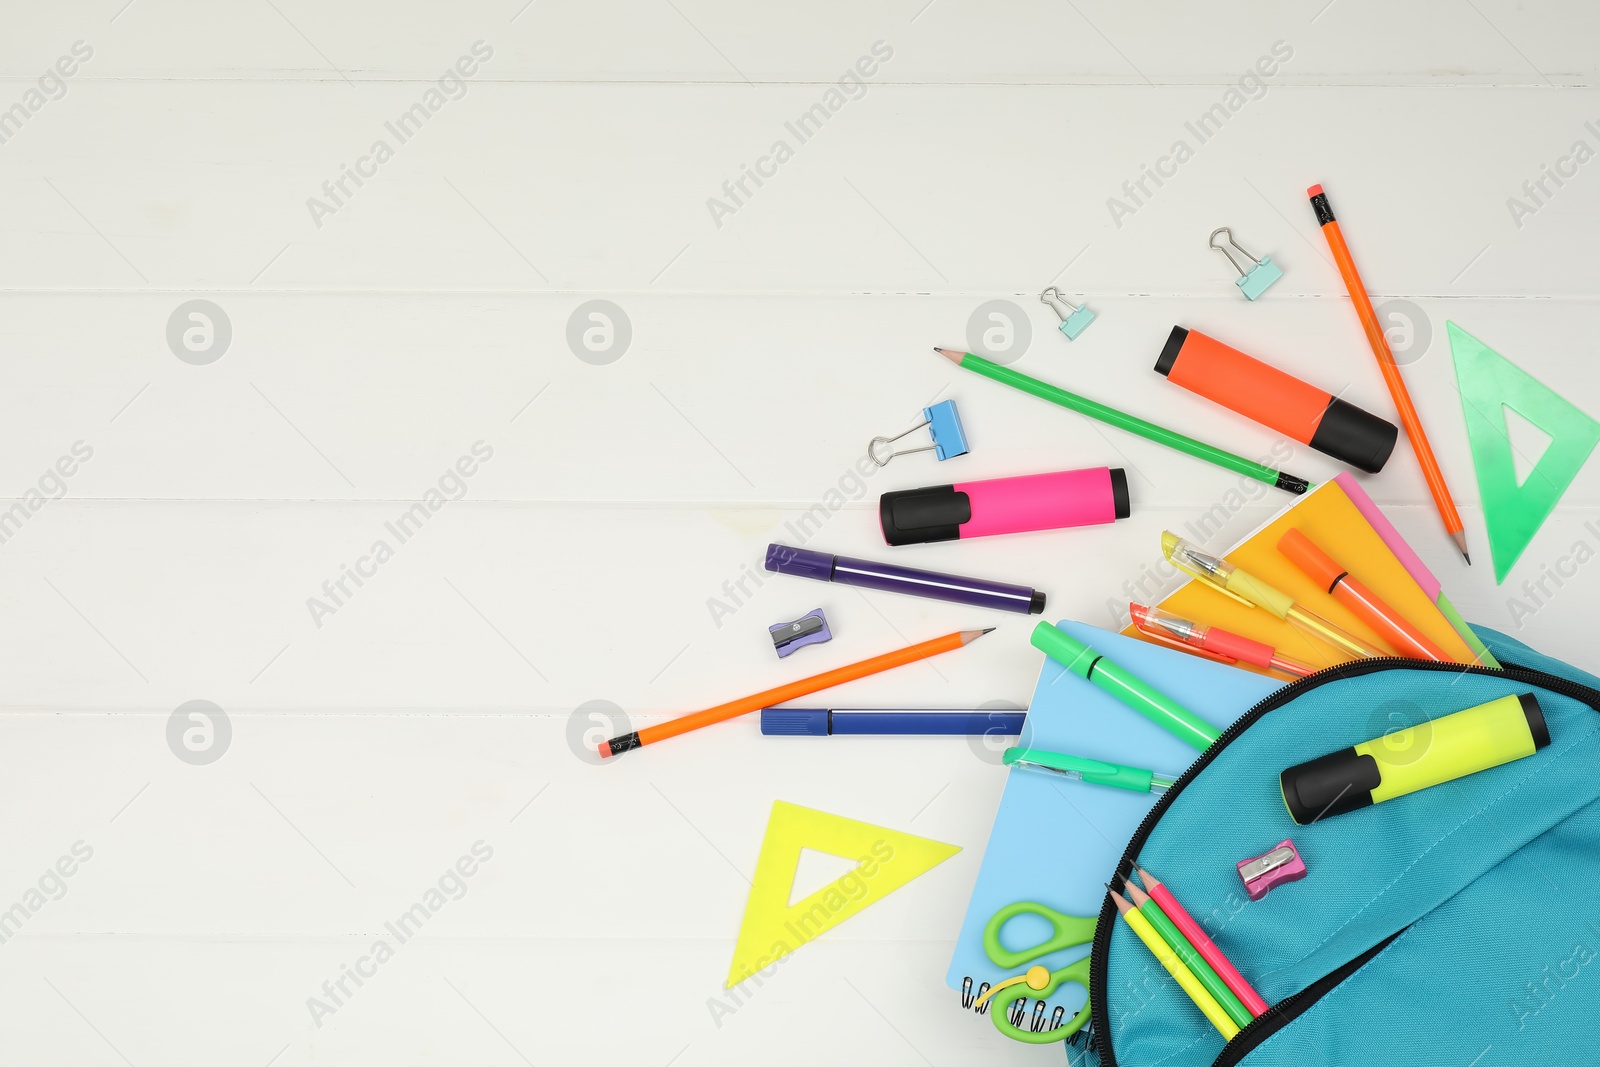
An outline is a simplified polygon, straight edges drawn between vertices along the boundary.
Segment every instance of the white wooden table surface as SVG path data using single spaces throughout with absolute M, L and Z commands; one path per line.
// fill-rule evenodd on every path
M 4 720 L 0 720 L 0 1059 L 26 1065 L 604 1064 L 1038 1063 L 1060 1056 L 1004 1042 L 942 984 L 1003 779 L 993 754 L 958 739 L 776 741 L 742 721 L 599 766 L 583 755 L 610 725 L 641 725 L 964 625 L 1001 627 L 972 650 L 851 686 L 851 704 L 1027 703 L 1038 665 L 1023 618 L 788 579 L 751 580 L 767 542 L 821 503 L 810 546 L 1016 580 L 1050 592 L 1049 615 L 1102 623 L 1158 556 L 1157 532 L 1219 515 L 1218 546 L 1250 530 L 1284 500 L 1232 504 L 1238 478 L 955 371 L 928 347 L 963 344 L 999 300 L 1017 365 L 1256 457 L 1275 435 L 1159 381 L 1150 368 L 1173 323 L 1198 327 L 1387 415 L 1393 412 L 1303 193 L 1325 182 L 1372 291 L 1393 317 L 1412 389 L 1468 525 L 1477 565 L 1456 559 L 1406 447 L 1368 486 L 1470 617 L 1594 669 L 1600 463 L 1586 467 L 1503 587 L 1494 582 L 1444 327 L 1452 319 L 1590 412 L 1600 413 L 1594 360 L 1600 237 L 1600 8 L 1580 2 L 1318 0 L 1286 4 L 877 2 L 762 5 L 696 0 L 313 4 L 302 0 L 89 0 L 7 6 L 0 42 L 0 494 Z M 772 800 L 784 799 L 962 845 L 959 855 L 803 950 L 738 1006 L 720 990 Z M 890 488 L 1107 463 L 1130 468 L 1134 517 L 1113 527 L 887 551 L 876 532 L 876 496 Z M 862 479 L 851 470 L 870 436 L 903 430 L 932 398 L 957 398 L 974 451 L 943 466 L 919 455 Z M 1259 303 L 1246 303 L 1206 235 L 1222 224 L 1287 274 Z M 822 604 L 838 632 L 833 643 L 776 661 L 765 628 Z M 1053 281 L 1100 315 L 1070 346 L 1035 294 Z M 210 701 L 211 748 L 185 749 L 176 708 Z M 404 944 L 385 927 L 434 890 L 437 909 Z M 1318 481 L 1338 468 L 1298 445 L 1289 468 Z M 380 937 L 398 947 L 329 999 Z M 1189 126 L 1219 103 L 1225 116 L 1202 142 Z M 403 539 L 389 529 L 418 501 L 422 516 Z

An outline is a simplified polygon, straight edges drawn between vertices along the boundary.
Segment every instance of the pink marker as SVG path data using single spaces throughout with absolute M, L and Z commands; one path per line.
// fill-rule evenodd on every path
M 1131 514 L 1126 474 L 1122 468 L 1098 467 L 938 486 L 886 493 L 880 498 L 880 521 L 886 542 L 893 546 L 1067 527 L 1110 523 Z

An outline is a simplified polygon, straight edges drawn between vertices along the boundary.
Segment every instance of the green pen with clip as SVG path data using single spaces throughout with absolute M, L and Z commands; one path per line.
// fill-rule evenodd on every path
M 1039 622 L 1032 634 L 1030 643 L 1067 669 L 1114 696 L 1127 705 L 1199 750 L 1205 749 L 1221 735 L 1213 726 L 1176 701 L 1051 623 Z
M 1018 766 L 1054 774 L 1086 783 L 1160 795 L 1174 784 L 1175 778 L 1156 774 L 1152 771 L 1081 757 L 1038 749 L 1011 747 L 1003 752 L 1003 763 L 1008 766 Z

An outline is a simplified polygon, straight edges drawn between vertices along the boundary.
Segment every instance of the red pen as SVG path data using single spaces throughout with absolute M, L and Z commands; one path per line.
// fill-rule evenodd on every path
M 1214 626 L 1207 626 L 1152 607 L 1130 602 L 1129 609 L 1134 626 L 1143 634 L 1159 642 L 1232 664 L 1242 661 L 1261 668 L 1277 670 L 1296 677 L 1303 677 L 1314 673 L 1316 668 L 1282 655 L 1273 647 Z

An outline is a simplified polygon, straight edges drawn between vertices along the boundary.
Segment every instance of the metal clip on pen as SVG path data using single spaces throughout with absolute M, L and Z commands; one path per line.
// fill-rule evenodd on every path
M 1301 607 L 1288 595 L 1224 559 L 1203 552 L 1185 539 L 1165 530 L 1162 536 L 1163 555 L 1176 567 L 1202 583 L 1245 606 L 1262 608 L 1353 658 L 1378 658 L 1394 655 L 1386 649 L 1375 648 L 1322 617 Z
M 1013 747 L 1005 750 L 1002 758 L 1004 765 L 1021 767 L 1062 776 L 1068 779 L 1098 785 L 1160 795 L 1174 785 L 1174 778 L 1143 769 L 1039 749 Z

